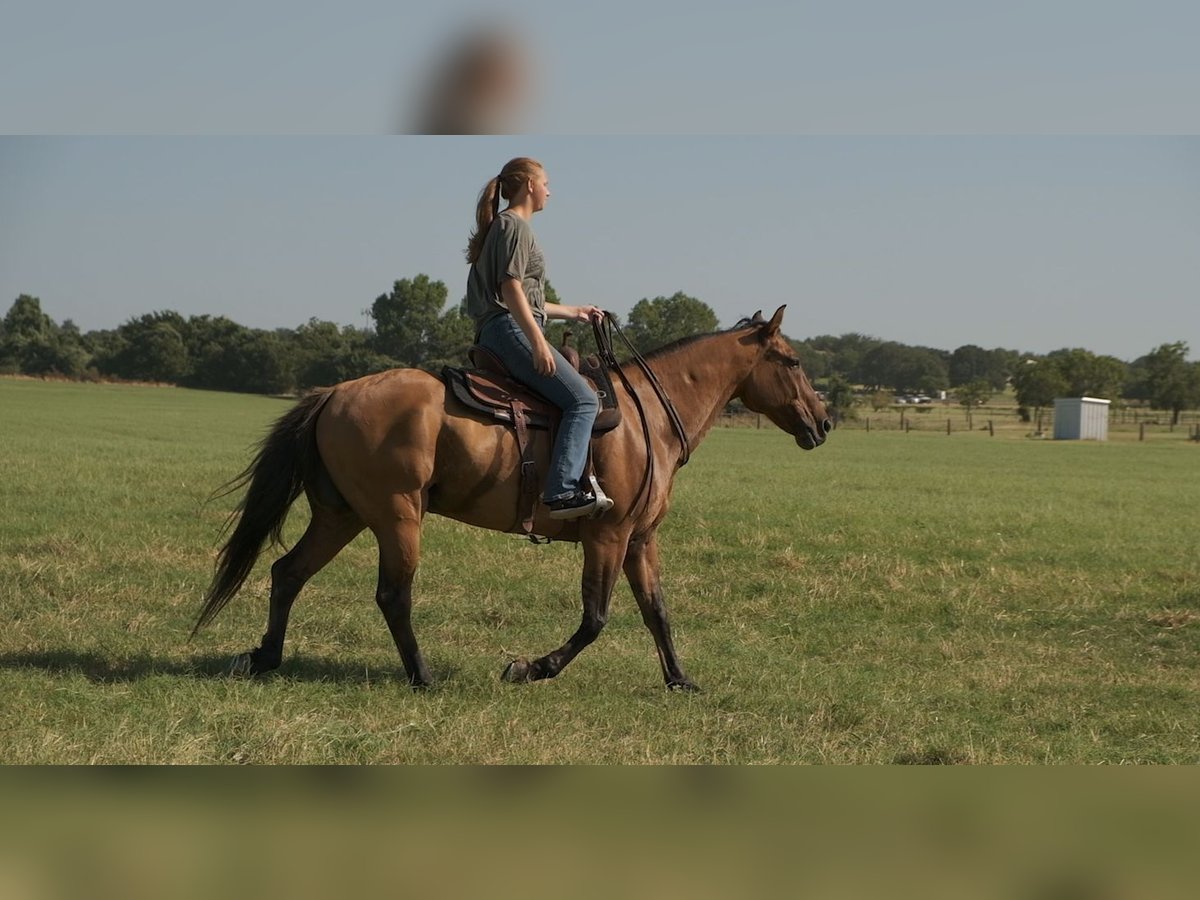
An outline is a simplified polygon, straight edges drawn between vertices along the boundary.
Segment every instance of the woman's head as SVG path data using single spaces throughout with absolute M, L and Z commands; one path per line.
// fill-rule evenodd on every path
M 544 167 L 538 161 L 525 157 L 517 157 L 506 163 L 497 176 L 489 180 L 480 193 L 476 209 L 476 227 L 470 237 L 466 253 L 468 263 L 474 263 L 479 257 L 483 244 L 493 220 L 500 211 L 501 199 L 511 202 L 524 201 L 527 195 L 532 204 L 532 211 L 540 211 L 550 195 Z

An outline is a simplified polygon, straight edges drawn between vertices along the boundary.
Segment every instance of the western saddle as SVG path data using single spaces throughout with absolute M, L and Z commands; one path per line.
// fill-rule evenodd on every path
M 533 537 L 534 510 L 541 486 L 528 429 L 548 431 L 552 442 L 561 414 L 558 407 L 525 385 L 512 378 L 502 361 L 486 348 L 475 344 L 467 354 L 472 368 L 444 367 L 442 377 L 448 389 L 459 402 L 467 408 L 514 429 L 521 460 L 521 485 L 517 520 L 522 534 Z M 621 423 L 621 417 L 607 366 L 595 354 L 584 359 L 571 344 L 572 334 L 568 331 L 559 350 L 592 385 L 600 401 L 600 409 L 592 430 L 594 436 L 613 430 Z M 590 451 L 584 480 L 593 479 Z

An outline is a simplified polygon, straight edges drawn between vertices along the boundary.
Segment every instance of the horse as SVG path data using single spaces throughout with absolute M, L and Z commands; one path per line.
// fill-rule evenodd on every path
M 311 521 L 299 541 L 272 565 L 267 626 L 258 648 L 234 657 L 229 670 L 236 675 L 264 674 L 280 666 L 290 609 L 303 586 L 366 527 L 377 539 L 379 559 L 376 599 L 413 688 L 433 683 L 411 626 L 412 584 L 419 560 L 422 521 L 429 512 L 489 530 L 518 533 L 521 459 L 513 430 L 463 406 L 436 375 L 403 367 L 311 391 L 273 425 L 248 467 L 227 486 L 227 493 L 247 488 L 225 527 L 234 529 L 218 553 L 213 579 L 192 634 L 209 622 L 241 588 L 268 540 L 279 545 L 288 510 L 303 491 L 311 510 Z M 554 678 L 599 635 L 606 622 L 612 593 L 622 569 L 654 641 L 667 688 L 688 691 L 699 690 L 682 668 L 672 638 L 660 578 L 658 530 L 668 512 L 676 472 L 735 397 L 791 435 L 804 451 L 821 446 L 833 425 L 781 328 L 785 305 L 768 321 L 758 312 L 726 331 L 686 338 L 648 354 L 642 367 L 622 363 L 616 393 L 623 420 L 617 428 L 593 438 L 594 471 L 614 506 L 594 519 L 554 520 L 540 503 L 533 518 L 536 535 L 583 544 L 582 622 L 563 645 L 541 657 L 512 659 L 500 677 L 510 683 Z M 548 467 L 549 441 L 542 432 L 534 446 L 539 472 Z

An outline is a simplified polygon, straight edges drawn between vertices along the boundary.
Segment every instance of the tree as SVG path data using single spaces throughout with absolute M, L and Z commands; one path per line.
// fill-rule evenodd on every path
M 1200 406 L 1200 364 L 1186 362 L 1189 349 L 1186 341 L 1161 345 L 1153 351 L 1135 362 L 1134 367 L 1139 373 L 1147 397 L 1156 408 L 1172 410 L 1172 424 L 1178 424 L 1181 411 Z
M 1122 386 L 1127 376 L 1127 367 L 1125 363 L 1111 356 L 1100 356 L 1081 348 L 1064 348 L 1048 354 L 1046 359 L 1056 365 L 1065 383 L 1065 393 L 1058 396 L 1112 398 L 1120 396 Z
M 862 370 L 862 359 L 871 350 L 882 342 L 880 339 L 857 333 L 847 333 L 840 336 L 822 335 L 809 339 L 806 343 L 813 349 L 826 355 L 829 373 L 837 373 L 855 383 L 866 383 Z
M 29 374 L 41 374 L 49 370 L 45 366 L 46 358 L 51 356 L 55 341 L 55 325 L 48 315 L 43 312 L 38 298 L 22 293 L 16 298 L 0 326 L 0 371 Z
M 827 410 L 835 423 L 854 416 L 853 409 L 856 402 L 852 386 L 846 379 L 836 373 L 828 377 L 824 398 Z
M 685 337 L 715 331 L 718 326 L 717 316 L 707 304 L 681 292 L 677 292 L 670 297 L 659 297 L 639 300 L 629 314 L 626 332 L 632 343 L 644 353 Z
M 448 295 L 445 282 L 433 281 L 425 274 L 419 274 L 413 279 L 395 280 L 391 293 L 378 296 L 369 310 L 375 324 L 377 351 L 394 359 L 402 366 L 420 366 L 430 359 L 440 333 L 439 325 Z
M 148 314 L 129 320 L 118 329 L 119 342 L 114 352 L 101 361 L 102 370 L 124 379 L 173 383 L 179 382 L 187 376 L 191 369 L 191 361 L 183 335 L 187 328 L 186 321 L 175 311 L 163 311 Z
M 1067 383 L 1055 361 L 1047 358 L 1037 359 L 1030 358 L 1023 361 L 1014 372 L 1012 378 L 1018 404 L 1023 408 L 1034 410 L 1037 433 L 1042 432 L 1042 413 L 1045 408 L 1051 405 L 1056 397 L 1066 396 L 1067 392 Z
M 973 412 L 975 408 L 991 397 L 992 387 L 988 380 L 984 378 L 979 378 L 959 387 L 956 392 L 959 403 L 965 408 L 969 430 L 973 428 Z
M 1010 375 L 1016 353 L 998 348 L 989 351 L 972 344 L 959 347 L 950 355 L 948 367 L 949 383 L 952 388 L 980 379 L 986 380 L 993 390 L 998 391 L 1004 388 Z
M 890 388 L 901 392 L 913 391 L 931 393 L 944 389 L 947 380 L 946 367 L 940 356 L 929 348 L 913 347 L 895 342 L 882 342 L 865 353 L 860 364 L 860 372 L 863 383 L 876 389 Z

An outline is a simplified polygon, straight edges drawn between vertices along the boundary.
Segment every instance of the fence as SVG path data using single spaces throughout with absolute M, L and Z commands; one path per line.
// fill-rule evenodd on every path
M 851 417 L 842 417 L 836 428 L 868 432 L 889 431 L 936 433 L 953 435 L 968 432 L 987 432 L 990 436 L 1002 434 L 1050 438 L 1053 433 L 1053 406 L 1041 410 L 1040 425 L 1033 416 L 1027 423 L 1020 418 L 1017 408 L 1011 404 L 980 406 L 969 412 L 951 400 L 916 406 L 894 406 L 881 409 L 855 407 Z M 1172 424 L 1172 411 L 1122 407 L 1109 410 L 1109 437 L 1148 439 L 1158 435 L 1174 435 L 1200 442 L 1200 409 L 1182 412 L 1179 424 Z M 726 408 L 718 423 L 722 427 L 758 429 L 775 427 L 766 418 L 739 407 Z

